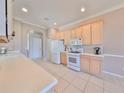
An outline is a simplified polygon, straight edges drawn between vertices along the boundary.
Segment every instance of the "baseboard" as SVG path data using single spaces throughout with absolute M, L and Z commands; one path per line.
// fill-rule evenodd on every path
M 124 78 L 124 76 L 117 74 L 111 72 L 105 71 L 102 72 L 113 76 L 115 76 L 120 78 Z

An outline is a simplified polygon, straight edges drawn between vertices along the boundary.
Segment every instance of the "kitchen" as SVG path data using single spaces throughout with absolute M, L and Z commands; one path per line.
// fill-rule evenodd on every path
M 49 34 L 49 38 L 55 40 L 61 40 L 65 41 L 63 42 L 66 47 L 65 50 L 65 52 L 61 52 L 61 63 L 68 66 L 69 67 L 73 69 L 74 68 L 76 69 L 74 70 L 81 71 L 79 70 L 85 71 L 92 74 L 96 75 L 101 73 L 102 67 L 103 53 L 102 47 L 104 46 L 102 44 L 103 40 L 102 42 L 103 21 L 100 20 L 95 22 L 86 24 L 76 28 L 72 29 L 69 31 L 60 31 L 52 30 Z M 91 48 L 90 53 L 87 53 L 87 50 L 84 48 L 86 48 L 89 47 Z M 86 62 L 83 61 L 85 60 Z M 55 46 L 57 46 L 56 44 Z M 64 50 L 63 48 L 62 50 Z M 72 59 L 72 63 L 71 61 Z M 90 61 L 91 59 L 91 63 Z M 60 44 L 59 45 L 60 47 Z M 76 64 L 73 64 L 74 63 Z M 71 64 L 73 65 L 70 65 Z M 95 67 L 96 66 L 98 67 Z
M 124 83 L 124 31 L 123 33 L 124 25 L 123 17 L 124 15 L 124 4 L 123 0 L 107 0 L 101 1 L 95 0 L 91 1 L 79 0 L 75 1 L 69 0 L 64 0 L 60 1 L 56 0 L 48 1 L 50 0 L 24 0 L 26 1 L 18 0 L 0 0 L 0 22 L 1 20 L 0 29 L 0 84 L 0 92 L 3 93 L 123 93 Z

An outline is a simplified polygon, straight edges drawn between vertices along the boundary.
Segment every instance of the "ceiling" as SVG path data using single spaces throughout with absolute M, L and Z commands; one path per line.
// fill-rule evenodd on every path
M 124 3 L 124 0 L 14 0 L 14 17 L 18 18 L 31 23 L 44 26 L 46 27 L 50 27 L 53 26 L 53 23 L 56 22 L 58 26 L 61 26 L 72 23 L 78 20 L 84 19 L 88 17 L 96 14 L 109 9 L 117 6 L 123 3 Z M 25 13 L 20 10 L 24 7 L 28 9 L 28 13 Z M 82 13 L 80 10 L 81 10 L 81 7 L 85 7 L 86 9 L 86 11 Z

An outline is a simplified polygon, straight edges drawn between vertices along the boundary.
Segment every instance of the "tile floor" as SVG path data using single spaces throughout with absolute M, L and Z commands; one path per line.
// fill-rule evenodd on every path
M 41 61 L 37 61 L 36 63 L 37 63 L 41 66 L 47 71 L 53 75 L 53 76 L 57 78 L 59 82 L 58 83 L 56 87 L 55 88 L 55 93 L 124 93 L 124 79 L 119 78 L 112 76 L 111 76 L 104 74 L 103 77 L 99 78 L 88 74 L 87 73 L 79 72 L 74 71 L 66 67 L 67 66 L 53 64 L 53 63 Z

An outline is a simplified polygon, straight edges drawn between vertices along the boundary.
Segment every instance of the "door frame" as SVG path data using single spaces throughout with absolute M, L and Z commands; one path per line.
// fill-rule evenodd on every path
M 42 56 L 41 59 L 42 59 L 44 54 L 43 47 L 44 49 L 43 43 L 44 45 L 43 40 L 43 34 L 39 32 L 30 31 L 29 34 L 29 42 L 28 40 L 29 44 L 29 49 L 28 57 L 32 59 L 31 55 L 30 52 L 31 54 L 31 49 L 32 47 L 30 45 L 32 42 L 32 38 L 36 36 L 35 35 L 42 37 L 41 38 L 41 48 L 42 46 L 41 52 Z

